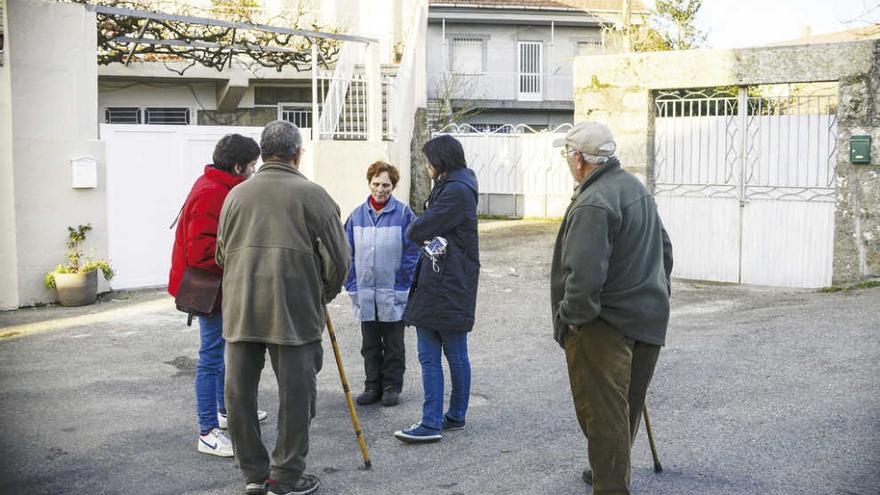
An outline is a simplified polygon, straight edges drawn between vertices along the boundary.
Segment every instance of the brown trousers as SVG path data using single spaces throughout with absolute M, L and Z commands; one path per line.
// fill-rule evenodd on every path
M 604 321 L 598 319 L 574 332 L 568 331 L 565 340 L 565 348 L 573 400 L 580 426 L 587 439 L 589 465 L 593 472 L 593 495 L 629 495 L 631 448 L 639 426 L 647 390 L 658 358 L 660 347 L 628 338 Z

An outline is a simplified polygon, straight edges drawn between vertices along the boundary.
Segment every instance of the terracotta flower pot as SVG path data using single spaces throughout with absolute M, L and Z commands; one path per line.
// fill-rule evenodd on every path
M 56 296 L 59 302 L 62 306 L 79 306 L 92 304 L 96 301 L 97 291 L 97 271 L 93 270 L 85 273 L 55 273 Z

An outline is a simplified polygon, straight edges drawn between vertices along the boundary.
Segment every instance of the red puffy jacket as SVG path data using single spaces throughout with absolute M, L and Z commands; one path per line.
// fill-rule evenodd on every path
M 244 181 L 245 177 L 231 174 L 207 165 L 203 174 L 194 184 L 182 208 L 178 221 L 172 255 L 172 264 L 169 276 L 168 292 L 175 297 L 186 266 L 192 266 L 220 274 L 224 271 L 215 262 L 216 239 L 220 212 L 226 196 L 234 186 Z

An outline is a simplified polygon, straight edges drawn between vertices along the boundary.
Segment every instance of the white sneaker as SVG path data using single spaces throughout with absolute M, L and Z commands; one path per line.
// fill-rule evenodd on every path
M 216 428 L 207 434 L 199 436 L 198 445 L 198 452 L 224 457 L 231 457 L 234 455 L 231 441 L 220 429 Z
M 228 421 L 227 414 L 218 412 L 218 418 L 219 428 L 224 430 L 228 428 Z M 258 421 L 263 422 L 268 416 L 268 412 L 261 410 L 257 410 Z

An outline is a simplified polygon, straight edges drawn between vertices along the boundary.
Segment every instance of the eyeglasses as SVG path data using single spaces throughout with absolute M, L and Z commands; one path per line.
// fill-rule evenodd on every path
M 575 152 L 577 150 L 569 149 L 567 147 L 560 150 L 560 154 L 563 158 L 567 158 L 570 153 Z

